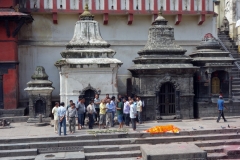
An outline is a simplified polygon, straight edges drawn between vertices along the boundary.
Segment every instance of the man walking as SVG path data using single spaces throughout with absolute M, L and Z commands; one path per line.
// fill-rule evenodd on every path
M 52 108 L 52 113 L 54 116 L 54 130 L 57 135 L 58 131 L 58 111 L 59 103 L 57 102 L 55 102 L 55 105 L 53 109 Z
M 58 127 L 59 133 L 59 137 L 61 134 L 61 127 L 63 127 L 64 133 L 64 135 L 68 135 L 66 133 L 66 108 L 63 106 L 65 105 L 63 101 L 62 103 L 61 101 L 60 106 L 58 109 L 58 114 L 59 128 Z
M 142 122 L 142 102 L 140 97 L 137 97 L 137 109 L 138 121 L 140 125 Z
M 71 103 L 71 107 L 69 109 L 68 107 L 67 114 L 67 119 L 69 122 L 69 128 L 70 134 L 73 134 L 75 131 L 76 120 L 78 119 L 78 113 L 75 107 L 75 104 L 73 103 Z
M 228 122 L 227 121 L 224 116 L 224 114 L 223 110 L 225 106 L 226 110 L 228 108 L 224 105 L 224 101 L 222 96 L 219 96 L 219 98 L 217 104 L 217 108 L 218 106 L 219 113 L 217 121 L 217 124 L 222 116 L 223 120 L 224 118 L 224 122 Z
M 130 111 L 130 107 L 129 103 L 126 98 L 123 98 L 124 105 L 123 109 L 124 117 L 124 121 L 126 126 L 129 126 L 130 117 L 129 116 Z
M 99 107 L 101 102 L 99 98 L 99 95 L 97 94 L 95 95 L 94 104 L 96 112 L 95 117 L 95 121 L 98 121 L 99 123 L 100 115 L 99 117 L 100 108 L 101 107 Z

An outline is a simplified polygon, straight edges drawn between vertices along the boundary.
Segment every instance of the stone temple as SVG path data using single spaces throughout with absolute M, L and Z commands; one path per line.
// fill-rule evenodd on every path
M 174 38 L 174 27 L 167 25 L 167 20 L 162 16 L 160 11 L 158 16 L 153 23 L 149 30 L 148 39 L 147 43 L 143 49 L 138 52 L 139 56 L 133 60 L 134 65 L 128 69 L 132 73 L 133 79 L 133 92 L 143 98 L 147 107 L 144 112 L 143 118 L 147 120 L 161 119 L 170 118 L 178 119 L 179 118 L 193 118 L 193 102 L 194 98 L 193 81 L 193 74 L 198 68 L 191 64 L 192 59 L 188 56 L 185 55 L 186 50 L 181 47 L 173 42 Z
M 66 46 L 66 50 L 61 52 L 62 59 L 56 62 L 55 65 L 59 70 L 60 78 L 60 100 L 66 103 L 70 100 L 77 100 L 79 95 L 85 96 L 86 100 L 87 105 L 89 101 L 95 94 L 108 94 L 112 95 L 117 96 L 118 92 L 117 83 L 117 76 L 118 68 L 122 63 L 121 61 L 113 57 L 116 53 L 115 51 L 109 48 L 110 44 L 103 40 L 100 33 L 99 28 L 98 22 L 94 20 L 94 16 L 90 13 L 88 9 L 88 5 L 86 5 L 85 10 L 80 16 L 80 21 L 77 21 L 75 27 L 74 35 L 72 39 Z

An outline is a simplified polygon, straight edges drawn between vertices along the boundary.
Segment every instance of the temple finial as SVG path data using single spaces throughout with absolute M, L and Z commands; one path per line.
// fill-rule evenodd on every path
M 85 5 L 85 11 L 89 11 L 88 4 L 87 2 Z
M 163 6 L 160 7 L 162 8 L 160 8 L 158 16 L 162 16 Z
M 79 17 L 80 17 L 80 20 L 93 20 L 94 18 L 94 17 L 89 10 L 88 3 L 86 3 L 84 11 Z

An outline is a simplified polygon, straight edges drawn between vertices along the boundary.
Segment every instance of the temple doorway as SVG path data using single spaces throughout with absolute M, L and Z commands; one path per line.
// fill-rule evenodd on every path
M 90 89 L 86 90 L 84 95 L 85 99 L 85 106 L 87 107 L 89 105 L 90 101 L 91 100 L 95 98 L 95 91 Z
M 175 115 L 175 90 L 172 84 L 168 82 L 166 83 L 165 83 L 161 86 L 160 91 L 159 98 L 160 110 L 160 114 L 163 115 Z
M 225 98 L 228 97 L 229 91 L 229 77 L 228 72 L 220 70 L 218 70 L 214 72 L 211 75 L 211 91 L 212 95 L 216 95 L 218 96 L 221 91 L 223 93 Z
M 212 93 L 215 94 L 219 94 L 220 90 L 220 79 L 217 77 L 213 77 L 212 80 Z
M 39 114 L 45 115 L 46 111 L 46 104 L 41 100 L 37 100 L 35 104 L 35 113 L 37 117 Z

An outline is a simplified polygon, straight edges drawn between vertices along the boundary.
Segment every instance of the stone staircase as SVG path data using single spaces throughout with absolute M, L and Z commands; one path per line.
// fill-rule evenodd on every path
M 194 144 L 206 151 L 209 160 L 226 159 L 239 159 L 240 155 L 240 135 L 236 132 L 240 129 L 236 128 L 228 128 L 224 129 L 201 130 L 187 131 L 182 131 L 178 134 L 167 133 L 165 134 L 150 135 L 149 133 L 119 133 L 99 134 L 95 135 L 89 134 L 61 136 L 50 137 L 32 138 L 1 139 L 0 140 L 0 160 L 23 159 L 28 160 L 53 159 L 64 160 L 62 159 L 99 160 L 141 160 L 142 158 L 141 145 L 146 144 L 154 145 L 159 144 L 165 145 L 171 143 L 175 143 L 179 144 L 184 143 L 189 143 Z
M 238 51 L 238 47 L 235 43 L 229 36 L 230 35 L 227 35 L 223 33 L 219 34 L 218 33 L 218 38 L 222 41 L 225 46 L 229 51 L 231 53 L 232 57 L 236 59 L 236 63 L 237 61 L 240 65 L 240 57 Z M 240 97 L 240 72 L 237 66 L 235 64 L 232 69 L 232 74 L 233 78 L 232 85 L 232 90 L 233 100 L 234 98 L 235 97 Z

